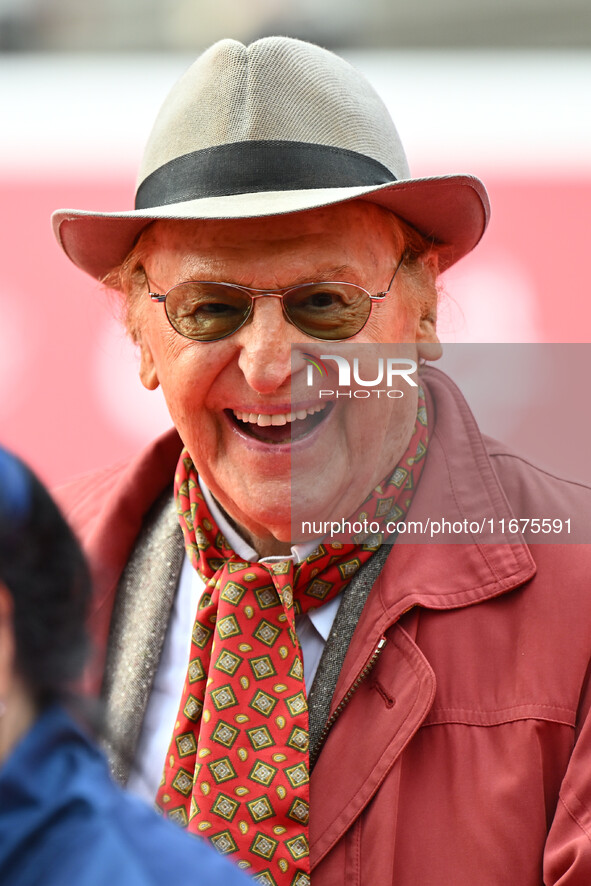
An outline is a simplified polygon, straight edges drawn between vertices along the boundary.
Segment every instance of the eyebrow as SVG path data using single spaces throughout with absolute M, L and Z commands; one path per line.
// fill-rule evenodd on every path
M 309 274 L 303 274 L 295 278 L 292 285 L 298 285 L 299 282 L 303 283 L 310 282 L 347 282 L 347 278 L 355 277 L 355 271 L 350 265 L 342 265 L 328 266 L 318 273 L 315 280 L 311 280 Z

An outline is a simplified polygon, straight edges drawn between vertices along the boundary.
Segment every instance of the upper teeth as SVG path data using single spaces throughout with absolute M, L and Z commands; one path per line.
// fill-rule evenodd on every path
M 284 425 L 297 419 L 305 419 L 309 416 L 321 411 L 326 407 L 326 404 L 321 404 L 305 409 L 299 409 L 293 412 L 272 414 L 251 413 L 241 412 L 233 410 L 235 417 L 242 422 L 253 423 L 261 427 L 273 425 L 279 426 Z

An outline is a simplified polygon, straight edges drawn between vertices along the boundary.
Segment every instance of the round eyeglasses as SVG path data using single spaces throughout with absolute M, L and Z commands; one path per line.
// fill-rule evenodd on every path
M 372 295 L 362 287 L 346 282 L 307 283 L 277 290 L 259 290 L 228 283 L 205 281 L 187 281 L 175 285 L 164 294 L 148 292 L 153 301 L 163 302 L 169 322 L 178 333 L 190 339 L 201 342 L 214 342 L 232 335 L 247 322 L 252 313 L 255 299 L 266 297 L 280 298 L 284 315 L 288 321 L 307 336 L 321 340 L 339 341 L 348 339 L 360 332 L 368 321 L 374 301 L 383 300 L 389 293 L 402 261 L 402 257 L 396 267 L 386 290 Z

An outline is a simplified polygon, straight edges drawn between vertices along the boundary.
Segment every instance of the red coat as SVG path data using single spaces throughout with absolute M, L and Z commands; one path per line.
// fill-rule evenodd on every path
M 591 886 L 591 737 L 589 664 L 591 648 L 591 546 L 546 544 L 408 544 L 399 539 L 370 595 L 350 645 L 333 698 L 332 710 L 337 709 L 383 637 L 387 640 L 369 675 L 362 681 L 333 725 L 312 774 L 310 835 L 313 886 L 526 886 Z M 456 520 L 559 516 L 588 521 L 591 513 L 591 489 L 558 479 L 482 437 L 463 398 L 441 372 L 427 372 L 430 420 L 435 417 L 428 458 L 408 519 L 440 514 Z M 93 563 L 98 586 L 91 623 L 100 648 L 104 648 L 117 583 L 147 508 L 171 481 L 181 443 L 172 431 L 132 462 L 94 475 L 64 489 L 61 500 Z

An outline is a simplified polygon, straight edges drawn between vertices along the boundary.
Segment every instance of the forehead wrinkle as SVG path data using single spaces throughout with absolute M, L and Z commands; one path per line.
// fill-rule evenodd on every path
M 279 288 L 287 288 L 304 284 L 309 283 L 346 282 L 353 282 L 353 279 L 359 276 L 351 265 L 343 264 L 345 265 L 334 265 L 320 266 L 320 268 L 312 271 L 305 270 L 300 273 L 294 275 L 286 285 Z

